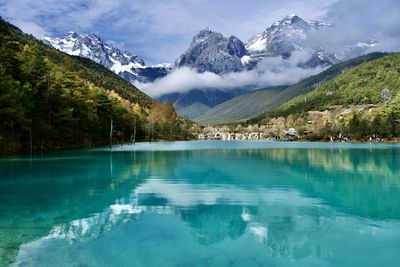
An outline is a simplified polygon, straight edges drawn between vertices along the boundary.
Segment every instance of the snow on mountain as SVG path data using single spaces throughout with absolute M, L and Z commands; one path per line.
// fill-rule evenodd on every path
M 307 21 L 294 14 L 291 14 L 269 26 L 264 32 L 256 34 L 245 43 L 235 36 L 225 37 L 220 33 L 207 29 L 201 31 L 194 36 L 188 49 L 177 59 L 173 65 L 165 63 L 147 67 L 143 59 L 126 51 L 122 51 L 111 44 L 103 41 L 97 36 L 93 34 L 78 34 L 74 32 L 70 32 L 60 38 L 46 37 L 44 41 L 55 48 L 71 55 L 85 57 L 103 65 L 133 84 L 152 82 L 167 75 L 174 69 L 188 67 L 198 72 L 210 72 L 221 75 L 233 72 L 238 72 L 251 70 L 257 66 L 260 61 L 269 57 L 280 57 L 284 59 L 290 58 L 295 51 L 303 51 L 308 58 L 305 62 L 301 61 L 298 66 L 305 68 L 328 67 L 340 62 L 363 54 L 377 43 L 376 39 L 344 47 L 338 51 L 327 50 L 323 47 L 313 46 L 312 38 L 316 38 L 334 25 L 317 21 Z M 229 92 L 222 91 L 217 88 L 203 90 L 203 88 L 193 88 L 193 90 L 183 93 L 173 93 L 158 97 L 162 101 L 169 101 L 174 103 L 178 112 L 192 118 L 193 114 L 199 115 L 206 110 L 235 96 L 245 93 L 249 88 L 237 88 Z
M 292 14 L 286 16 L 284 19 L 276 22 L 269 27 L 262 33 L 257 34 L 250 38 L 246 45 L 246 49 L 251 53 L 258 53 L 263 52 L 270 56 L 274 56 L 281 55 L 282 52 L 291 52 L 295 50 L 301 49 L 301 41 L 306 39 L 309 34 L 313 31 L 319 31 L 332 26 L 332 24 L 317 22 L 319 21 L 305 21 L 296 15 Z M 288 49 L 286 51 L 282 49 L 276 49 L 277 46 Z M 286 42 L 289 45 L 285 46 Z
M 49 45 L 61 51 L 71 55 L 88 58 L 106 67 L 122 77 L 132 83 L 137 82 L 151 82 L 158 78 L 163 77 L 171 70 L 171 66 L 167 64 L 152 66 L 147 66 L 142 58 L 132 54 L 128 51 L 123 52 L 110 43 L 105 42 L 100 38 L 94 34 L 78 34 L 74 32 L 70 32 L 61 37 L 44 37 L 43 40 Z
M 151 67 L 158 68 L 163 68 L 171 70 L 173 70 L 171 69 L 175 66 L 173 64 L 169 63 L 161 63 L 159 64 L 154 65 Z
M 220 33 L 206 29 L 201 31 L 195 36 L 193 38 L 190 46 L 176 61 L 175 65 L 177 68 L 186 66 L 195 69 L 200 72 L 204 72 L 206 71 L 218 74 L 231 72 L 235 72 L 243 70 L 243 66 L 240 59 L 245 55 L 247 51 L 242 41 L 235 36 L 225 37 Z
M 332 24 L 315 21 L 306 21 L 294 14 L 290 14 L 283 19 L 274 23 L 270 26 L 262 33 L 257 34 L 250 38 L 245 45 L 249 56 L 246 60 L 247 63 L 253 66 L 266 57 L 273 57 L 280 56 L 284 58 L 289 58 L 294 51 L 300 51 L 307 49 L 312 51 L 313 55 L 310 61 L 309 67 L 315 67 L 315 65 L 331 65 L 337 61 L 330 55 L 325 55 L 322 48 L 318 48 L 306 47 L 305 42 L 311 33 L 325 30 L 327 28 L 332 26 Z
M 199 72 L 210 72 L 221 75 L 226 73 L 252 70 L 263 60 L 269 57 L 280 57 L 286 60 L 292 56 L 293 52 L 298 51 L 304 51 L 305 59 L 299 61 L 298 66 L 305 68 L 328 67 L 340 62 L 341 59 L 347 58 L 350 54 L 355 52 L 358 48 L 349 48 L 347 52 L 339 57 L 334 53 L 327 52 L 325 48 L 316 46 L 312 47 L 313 42 L 307 38 L 317 36 L 333 26 L 332 24 L 315 21 L 306 21 L 296 15 L 292 14 L 274 23 L 263 32 L 255 35 L 245 44 L 240 40 L 234 36 L 226 37 L 220 33 L 206 29 L 201 31 L 193 37 L 192 41 L 189 47 L 175 62 L 175 68 L 185 67 L 189 67 Z M 200 88 L 196 88 L 185 93 L 174 93 L 159 97 L 162 101 L 167 100 L 173 103 L 179 113 L 190 118 L 194 118 L 193 113 L 197 116 L 203 112 L 208 108 L 212 107 L 231 98 L 233 96 L 218 92 L 218 88 L 203 90 L 197 90 Z M 244 93 L 249 89 L 237 88 L 237 96 Z M 214 98 L 218 101 L 209 101 Z
M 194 37 L 189 47 L 176 61 L 175 65 L 177 68 L 185 66 L 195 69 L 200 72 L 208 71 L 218 74 L 222 74 L 226 73 L 252 69 L 262 60 L 267 57 L 281 57 L 285 59 L 289 58 L 294 51 L 311 50 L 311 59 L 301 66 L 311 68 L 319 66 L 330 66 L 338 62 L 334 55 L 327 54 L 321 47 L 311 48 L 305 42 L 311 33 L 321 31 L 333 25 L 316 21 L 307 21 L 302 19 L 296 15 L 292 14 L 287 16 L 283 19 L 274 23 L 263 32 L 255 35 L 245 44 L 235 36 L 225 37 L 220 33 L 206 29 L 201 31 Z
M 316 21 L 307 21 L 292 13 L 281 20 L 274 23 L 263 32 L 254 35 L 245 44 L 235 36 L 225 37 L 220 33 L 206 29 L 201 31 L 194 37 L 188 49 L 176 60 L 174 65 L 165 63 L 147 67 L 143 59 L 126 51 L 122 51 L 113 45 L 102 40 L 94 34 L 78 34 L 72 31 L 61 37 L 45 37 L 44 41 L 55 48 L 71 55 L 85 57 L 105 66 L 127 80 L 132 83 L 141 82 L 151 82 L 168 74 L 174 68 L 189 67 L 200 72 L 210 72 L 221 74 L 252 69 L 262 60 L 268 57 L 281 57 L 285 59 L 289 58 L 294 51 L 306 51 L 311 53 L 311 58 L 300 66 L 307 68 L 313 68 L 319 66 L 327 67 L 344 60 L 361 55 L 368 49 L 376 43 L 376 41 L 370 41 L 347 47 L 333 53 L 327 53 L 323 47 L 311 47 L 307 39 L 311 33 L 317 34 L 334 25 Z

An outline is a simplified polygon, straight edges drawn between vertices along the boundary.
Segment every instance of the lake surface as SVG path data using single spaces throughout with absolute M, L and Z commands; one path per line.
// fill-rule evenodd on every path
M 197 141 L 184 142 L 141 144 L 100 149 L 53 152 L 40 155 L 4 157 L 0 158 L 0 266 L 246 266 L 375 266 L 400 267 L 400 145 L 366 144 L 296 143 L 253 141 Z

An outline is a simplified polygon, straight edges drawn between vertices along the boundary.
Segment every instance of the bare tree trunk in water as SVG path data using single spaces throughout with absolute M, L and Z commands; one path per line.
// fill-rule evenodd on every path
M 110 149 L 112 145 L 112 141 L 113 127 L 113 119 L 111 119 L 110 128 L 109 143 L 109 144 Z
M 122 141 L 121 145 L 125 144 L 124 143 L 124 126 L 122 129 L 122 138 L 121 136 Z
M 136 117 L 134 120 L 134 131 L 133 140 L 133 144 L 135 144 L 136 138 Z
M 151 143 L 153 138 L 154 132 L 154 123 L 152 123 L 151 126 L 151 132 L 150 143 Z
M 51 112 L 50 99 L 50 95 L 51 79 L 51 71 L 48 77 L 48 83 L 47 94 L 48 94 L 47 96 L 48 100 L 47 98 L 48 104 L 48 124 L 50 128 L 51 124 Z
M 14 123 L 12 123 L 11 128 L 11 141 L 14 142 Z
M 33 147 L 32 146 L 33 141 L 32 140 L 32 119 L 30 122 L 29 134 L 30 150 L 30 154 L 32 154 Z

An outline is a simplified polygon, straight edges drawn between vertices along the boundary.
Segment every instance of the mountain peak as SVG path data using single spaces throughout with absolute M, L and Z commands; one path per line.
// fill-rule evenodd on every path
M 293 13 L 289 14 L 286 16 L 286 18 L 291 19 L 295 17 L 299 17 L 295 14 Z
M 215 32 L 208 27 L 206 27 L 198 32 L 200 33 L 198 34 L 209 34 Z
M 268 27 L 263 33 L 257 34 L 250 38 L 245 47 L 251 52 L 260 53 L 266 53 L 270 56 L 284 55 L 286 57 L 290 55 L 293 50 L 301 50 L 300 44 L 306 39 L 310 32 L 320 30 L 331 25 L 326 23 L 321 23 L 317 21 L 308 21 L 304 20 L 295 14 L 288 14 L 287 16 Z
M 204 41 L 211 36 L 215 36 L 221 38 L 223 38 L 223 36 L 222 34 L 212 30 L 207 27 L 206 28 L 202 30 L 197 34 L 193 37 L 193 42 L 195 43 Z
M 241 71 L 243 68 L 240 58 L 247 53 L 244 44 L 237 37 L 231 36 L 227 38 L 220 33 L 207 28 L 202 30 L 196 35 L 194 36 L 190 46 L 177 60 L 175 64 L 178 67 L 188 67 L 193 68 L 200 72 L 206 72 L 204 71 L 212 72 L 217 74 L 235 71 Z
M 64 38 L 70 37 L 71 38 L 77 38 L 78 36 L 78 34 L 77 33 L 73 31 L 71 31 L 67 32 L 64 36 Z
M 146 66 L 144 60 L 138 56 L 132 54 L 128 51 L 123 51 L 113 45 L 112 43 L 104 42 L 100 37 L 93 33 L 86 33 L 78 34 L 74 32 L 69 32 L 61 37 L 44 37 L 43 40 L 48 44 L 61 51 L 71 55 L 84 57 L 92 60 L 97 63 L 101 64 L 122 77 L 131 82 L 137 81 L 144 82 L 152 81 L 158 78 L 166 75 L 169 69 L 161 66 L 159 67 L 152 67 Z
M 101 38 L 94 33 L 90 33 L 89 36 L 90 37 L 94 39 L 101 40 Z
M 292 21 L 301 20 L 301 19 L 298 15 L 294 14 L 289 14 L 282 20 L 285 21 Z
M 281 20 L 278 21 L 273 24 L 273 26 L 286 26 L 300 23 L 305 25 L 309 23 L 308 22 L 304 20 L 297 15 L 295 14 L 289 14 Z

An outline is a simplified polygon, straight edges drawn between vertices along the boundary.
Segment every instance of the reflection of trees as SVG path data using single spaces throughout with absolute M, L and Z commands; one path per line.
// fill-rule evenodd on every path
M 388 174 L 392 176 L 400 174 L 400 170 L 396 164 L 400 158 L 398 150 L 394 149 L 310 149 L 272 149 L 270 150 L 260 150 L 259 152 L 264 156 L 276 161 L 282 161 L 292 165 L 294 164 L 300 167 L 316 167 L 324 169 L 326 171 L 347 171 L 368 172 L 374 172 L 384 174 Z
M 144 171 L 148 175 L 166 178 L 171 178 L 178 162 L 178 158 L 174 152 L 170 151 L 160 152 L 162 151 L 149 151 L 145 152 L 133 152 L 136 156 L 136 163 L 137 163 L 136 167 L 140 167 L 138 174 L 142 176 Z M 180 155 L 181 158 L 185 155 Z M 122 155 L 125 153 L 121 153 Z
M 376 218 L 399 219 L 398 207 L 400 204 L 399 192 L 400 186 L 400 171 L 398 163 L 400 160 L 400 155 L 394 150 L 388 149 L 382 150 L 350 149 L 336 150 L 308 149 L 301 150 L 273 150 L 265 152 L 265 157 L 269 158 L 287 168 L 287 172 L 292 178 L 297 187 L 305 193 L 310 194 L 314 197 L 322 198 L 325 201 L 334 205 L 338 205 L 346 209 L 364 216 Z
M 191 173 L 195 173 L 197 177 L 206 177 L 215 174 L 226 183 L 240 183 L 246 185 L 260 185 L 270 187 L 281 187 L 298 188 L 302 192 L 314 198 L 321 199 L 327 203 L 338 207 L 347 212 L 353 212 L 362 216 L 376 218 L 399 219 L 398 208 L 400 204 L 399 192 L 400 188 L 400 154 L 397 149 L 346 149 L 269 149 L 202 151 L 193 152 L 195 156 L 190 159 Z M 180 173 L 182 177 L 191 177 L 186 170 L 178 165 L 176 172 Z

